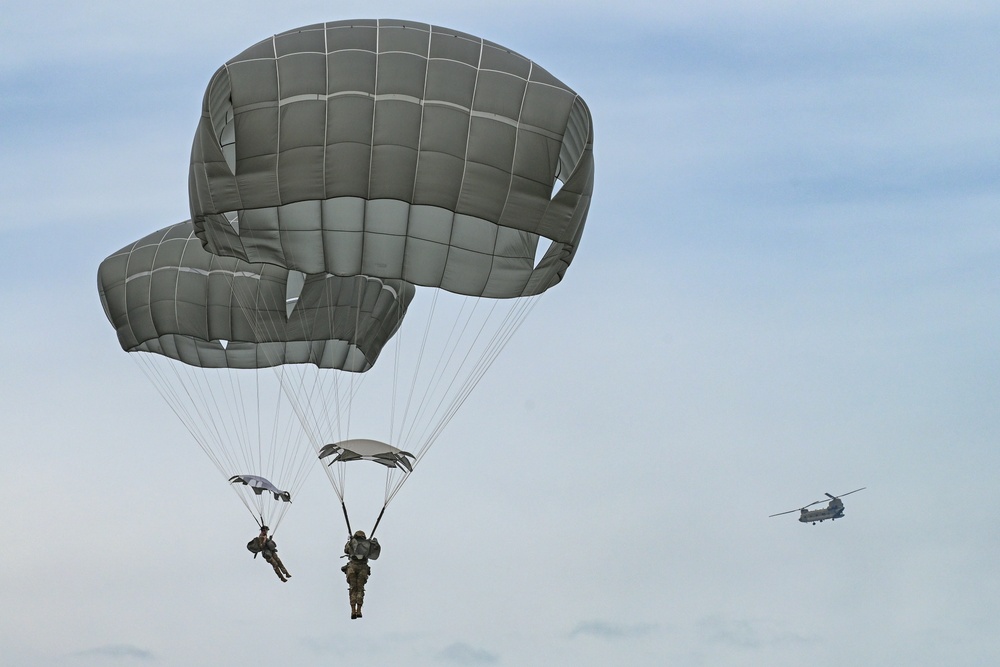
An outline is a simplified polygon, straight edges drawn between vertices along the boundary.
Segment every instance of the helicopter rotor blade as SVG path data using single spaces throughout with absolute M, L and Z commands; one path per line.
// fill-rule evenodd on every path
M 772 518 L 773 517 L 791 513 L 801 511 L 801 509 L 793 509 L 795 510 L 791 510 L 771 515 L 770 514 L 768 518 Z
M 786 514 L 792 513 L 797 511 L 802 512 L 808 508 L 828 501 L 824 500 L 817 500 L 798 509 L 769 515 L 769 518 Z M 868 487 L 863 487 L 837 496 L 827 493 L 824 494 L 833 501 L 843 497 L 866 489 Z
M 769 518 L 776 516 L 782 515 L 795 512 L 801 512 L 814 505 L 825 502 L 824 500 L 819 500 L 797 509 L 787 511 L 771 515 L 769 515 Z

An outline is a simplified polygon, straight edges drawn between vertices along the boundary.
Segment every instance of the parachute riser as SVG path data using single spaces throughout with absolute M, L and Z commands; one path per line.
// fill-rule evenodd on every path
M 346 525 L 348 529 L 348 534 L 351 535 L 353 534 L 350 523 L 348 513 L 345 502 L 342 499 L 341 504 Z
M 383 516 L 387 505 L 383 505 L 383 507 L 380 512 L 374 525 L 368 537 L 371 539 L 374 535 Z
M 372 529 L 368 536 L 369 538 L 373 537 L 380 523 L 386 509 L 386 505 L 383 505 Z M 342 500 L 341 505 L 349 535 L 353 535 L 354 531 L 352 530 L 346 505 L 347 504 Z

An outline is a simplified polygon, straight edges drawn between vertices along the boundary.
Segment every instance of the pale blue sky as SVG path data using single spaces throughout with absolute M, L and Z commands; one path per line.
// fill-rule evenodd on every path
M 0 295 L 6 416 L 0 450 L 6 543 L 0 555 L 0 655 L 23 667 L 241 665 L 250 660 L 301 666 L 352 663 L 410 665 L 697 666 L 990 665 L 1000 663 L 1000 535 L 992 516 L 1000 464 L 1000 53 L 1000 12 L 994 3 L 835 2 L 829 1 L 666 3 L 530 2 L 184 2 L 149 9 L 132 3 L 13 3 L 0 30 Z M 282 528 L 281 551 L 295 578 L 285 586 L 242 548 L 254 529 L 245 511 L 115 339 L 96 294 L 96 269 L 103 257 L 149 232 L 187 218 L 187 163 L 204 87 L 218 65 L 261 38 L 308 23 L 361 17 L 404 17 L 482 35 L 542 64 L 585 97 L 595 117 L 597 182 L 585 239 L 565 280 L 544 299 L 401 493 L 379 531 L 384 554 L 375 566 L 363 621 L 351 621 L 337 558 L 344 533 L 335 497 L 321 474 L 313 475 Z M 813 526 L 767 515 L 862 486 L 842 521 Z

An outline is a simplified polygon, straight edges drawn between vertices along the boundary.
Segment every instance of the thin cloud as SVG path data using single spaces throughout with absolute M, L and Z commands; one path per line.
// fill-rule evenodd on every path
M 773 633 L 759 628 L 757 624 L 745 619 L 733 619 L 715 615 L 703 619 L 699 622 L 698 627 L 703 640 L 712 645 L 722 645 L 744 649 L 755 649 L 765 646 L 771 646 L 810 643 L 810 639 L 794 633 Z
M 300 644 L 312 653 L 319 655 L 347 655 L 382 656 L 412 645 L 421 639 L 419 635 L 412 633 L 387 633 L 380 635 L 379 642 L 373 642 L 367 638 L 351 632 L 323 637 L 308 637 L 300 640 Z
M 748 620 L 728 619 L 717 616 L 712 616 L 699 621 L 699 630 L 704 640 L 713 645 L 725 645 L 747 649 L 758 648 L 762 643 L 758 632 Z
M 473 647 L 461 642 L 457 642 L 450 645 L 438 653 L 436 657 L 440 661 L 458 665 L 483 665 L 494 664 L 498 662 L 499 658 L 497 654 L 487 650 Z
M 144 661 L 155 661 L 156 658 L 152 652 L 132 645 L 124 644 L 115 644 L 91 648 L 73 654 L 78 657 L 104 657 L 118 659 L 132 659 Z
M 652 624 L 617 624 L 599 620 L 580 622 L 569 634 L 570 639 L 582 636 L 588 636 L 606 639 L 616 639 L 635 638 L 649 635 L 655 630 L 656 626 Z

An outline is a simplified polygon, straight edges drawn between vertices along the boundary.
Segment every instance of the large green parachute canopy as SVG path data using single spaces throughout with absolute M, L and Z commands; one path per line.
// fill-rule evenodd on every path
M 440 288 L 457 294 L 503 298 L 538 294 L 560 281 L 581 238 L 593 187 L 593 133 L 590 112 L 578 94 L 535 63 L 495 43 L 446 28 L 399 20 L 354 20 L 311 25 L 267 38 L 228 61 L 210 80 L 193 146 L 189 176 L 191 214 L 195 231 L 209 252 L 312 274 L 362 275 Z M 536 253 L 540 239 L 549 243 Z
M 135 360 L 259 523 L 276 527 L 313 466 L 315 451 L 307 444 L 322 437 L 312 432 L 337 415 L 337 372 L 363 373 L 373 366 L 387 341 L 396 333 L 416 289 L 412 284 L 363 276 L 307 275 L 280 267 L 213 255 L 205 251 L 189 221 L 156 231 L 109 256 L 99 266 L 98 287 L 106 315 L 116 329 L 120 345 Z
M 106 258 L 99 267 L 99 290 L 106 314 L 117 331 L 121 347 L 128 352 L 152 352 L 202 368 L 265 368 L 282 364 L 313 364 L 319 367 L 363 373 L 373 365 L 387 340 L 398 328 L 415 289 L 411 284 L 361 276 L 306 275 L 279 267 L 216 256 L 205 251 L 188 221 L 156 231 Z
M 350 525 L 345 499 L 346 469 L 363 460 L 385 475 L 383 503 L 373 533 L 389 504 L 546 290 L 561 281 L 578 248 L 590 206 L 594 178 L 593 129 L 589 108 L 578 94 L 533 61 L 480 37 L 424 23 L 381 19 L 321 23 L 284 32 L 253 45 L 224 64 L 209 81 L 193 143 L 189 173 L 190 221 L 163 228 L 110 255 L 99 266 L 99 296 L 124 350 L 135 360 L 260 525 L 276 527 L 319 457 Z

